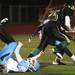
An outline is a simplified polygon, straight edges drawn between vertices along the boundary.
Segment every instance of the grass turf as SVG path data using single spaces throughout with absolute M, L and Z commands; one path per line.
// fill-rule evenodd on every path
M 41 65 L 41 67 L 39 71 L 33 73 L 29 72 L 23 73 L 0 73 L 0 75 L 11 75 L 9 74 L 13 75 L 11 74 L 18 75 L 25 75 L 23 74 L 28 75 L 75 75 L 75 63 L 66 55 L 64 55 L 64 59 L 62 60 L 68 65 L 52 65 L 52 61 L 54 60 L 55 56 L 53 55 L 51 50 L 52 46 L 49 45 L 46 49 L 44 53 L 38 60 L 40 61 Z M 38 36 L 35 36 L 35 39 L 34 37 L 31 43 L 28 43 L 28 35 L 15 35 L 13 36 L 16 40 L 17 41 L 21 41 L 23 43 L 23 47 L 21 49 L 20 53 L 24 59 L 26 59 L 29 53 L 37 47 L 39 43 L 39 39 Z M 71 41 L 71 44 L 69 46 L 69 50 L 70 48 L 72 52 L 75 53 L 75 49 L 74 51 L 75 47 L 75 42 Z M 3 47 L 4 43 L 0 42 L 0 47 Z

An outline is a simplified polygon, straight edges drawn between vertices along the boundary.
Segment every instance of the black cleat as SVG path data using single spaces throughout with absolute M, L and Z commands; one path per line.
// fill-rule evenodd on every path
M 58 59 L 55 61 L 53 61 L 53 64 L 56 65 L 66 65 L 66 64 Z

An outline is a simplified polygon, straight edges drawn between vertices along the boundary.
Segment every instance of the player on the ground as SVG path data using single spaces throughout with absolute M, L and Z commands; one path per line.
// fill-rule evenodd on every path
M 13 71 L 13 72 L 26 72 L 26 71 L 35 72 L 35 71 L 39 70 L 40 66 L 39 62 L 36 60 L 32 62 L 30 62 L 29 60 L 26 60 L 22 58 L 19 52 L 21 47 L 24 45 L 21 42 L 18 43 L 18 45 L 15 50 L 11 50 L 8 48 L 5 50 L 0 51 L 0 54 L 2 54 L 2 55 L 0 55 L 0 58 L 4 58 L 0 61 L 0 65 L 3 65 L 1 66 L 1 69 L 4 72 L 8 73 L 8 72 Z M 7 54 L 7 51 L 10 54 L 6 55 Z M 11 49 L 12 45 L 10 46 Z M 14 58 L 14 55 L 16 58 Z M 9 50 L 10 50 L 10 51 Z M 2 52 L 3 51 L 3 52 Z M 6 55 L 6 56 L 5 55 Z
M 0 54 L 0 67 L 2 65 L 3 68 L 2 69 L 3 72 L 8 72 L 12 71 L 17 72 L 25 72 L 29 70 L 29 71 L 34 72 L 32 71 L 37 71 L 39 68 L 39 63 L 37 61 L 33 62 L 27 61 L 23 59 L 22 58 L 20 54 L 19 53 L 20 48 L 22 47 L 22 43 L 21 42 L 17 43 L 11 35 L 11 34 L 8 33 L 5 29 L 5 24 L 7 23 L 8 19 L 9 18 L 5 18 L 1 20 L 0 23 L 0 38 L 5 44 L 5 46 L 1 49 Z M 16 60 L 13 59 L 13 54 L 15 54 L 16 58 Z

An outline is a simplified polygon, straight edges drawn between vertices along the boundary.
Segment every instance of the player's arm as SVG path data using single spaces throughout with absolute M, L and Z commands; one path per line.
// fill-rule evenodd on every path
M 43 21 L 37 28 L 31 35 L 32 37 L 36 35 L 41 29 L 42 31 L 42 28 L 45 24 L 46 26 L 46 22 L 47 23 L 51 20 L 47 19 Z
M 70 16 L 65 16 L 65 25 L 68 30 L 69 31 L 73 29 L 71 27 Z
M 61 26 L 67 31 L 71 31 L 73 29 L 71 27 L 70 16 L 65 16 L 65 21 L 63 22 L 62 20 Z
M 32 31 L 32 33 L 29 37 L 28 42 L 30 43 L 32 39 L 38 32 L 42 30 L 43 26 L 47 24 L 45 23 L 47 23 L 51 20 L 50 19 L 46 19 L 42 22 L 41 23 L 33 33 Z
M 31 37 L 33 37 L 41 30 L 43 26 L 38 26 L 36 30 L 33 32 L 32 31 Z

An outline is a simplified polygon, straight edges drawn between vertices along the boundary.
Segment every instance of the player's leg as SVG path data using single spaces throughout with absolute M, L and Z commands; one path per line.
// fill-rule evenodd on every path
M 31 58 L 37 56 L 37 59 L 42 54 L 43 50 L 45 50 L 46 46 L 48 45 L 48 37 L 44 35 L 42 35 L 42 38 L 38 47 L 33 51 L 29 55 L 28 58 Z M 38 55 L 39 54 L 39 55 Z M 37 55 L 38 55 L 38 56 Z
M 60 45 L 61 44 L 61 42 L 57 40 L 55 42 L 53 38 L 53 42 L 52 42 L 55 47 L 55 48 L 52 48 L 52 51 L 54 55 L 56 55 L 56 57 L 55 60 L 53 61 L 53 64 L 61 64 L 64 65 L 65 63 L 61 61 L 63 58 L 64 51 L 62 49 Z M 50 44 L 51 45 L 51 43 Z M 52 41 L 52 40 L 51 41 Z M 54 43 L 53 42 L 54 42 Z M 56 45 L 56 46 L 55 45 Z
M 56 42 L 58 43 L 55 43 L 55 47 L 56 46 L 54 50 L 53 48 L 53 53 L 57 56 L 59 57 L 56 57 L 54 62 L 58 63 L 59 64 L 63 64 L 61 65 L 66 64 L 62 62 L 60 63 L 60 62 L 63 57 L 64 52 L 65 54 L 64 49 L 70 42 L 69 38 L 64 34 L 58 32 L 57 34 L 59 35 L 56 39 L 56 41 L 58 37 L 58 40 L 61 40 Z M 59 42 L 60 42 L 60 43 L 59 44 Z M 59 54 L 58 55 L 58 53 L 59 53 Z M 58 60 L 59 60 L 59 61 L 58 62 Z
M 64 51 L 72 60 L 73 61 L 75 62 L 75 56 L 67 47 L 63 49 L 65 50 Z
M 75 55 L 68 49 L 66 44 L 65 44 L 65 42 L 62 43 L 58 47 L 59 50 L 61 48 L 62 50 L 60 50 L 60 53 L 63 56 L 64 53 L 66 53 L 75 62 Z M 62 60 L 60 58 L 57 58 L 55 60 L 56 63 L 58 61 L 58 64 Z M 63 52 L 62 51 L 63 51 Z M 58 60 L 59 60 L 59 61 Z
M 19 62 L 23 60 L 23 59 L 20 54 L 20 52 L 19 54 L 21 47 L 24 45 L 20 42 L 18 42 L 18 44 L 14 52 L 16 57 L 16 60 Z
M 75 55 L 67 48 L 69 47 L 64 47 L 63 49 L 64 53 L 66 53 L 72 60 L 73 61 L 75 62 Z
M 8 44 L 12 42 L 15 42 L 14 38 L 12 37 L 10 33 L 3 29 L 1 30 L 0 28 L 0 38 L 4 43 Z
M 3 65 L 2 73 L 3 71 L 3 73 L 7 73 L 11 71 L 14 72 L 19 72 L 19 70 L 17 66 L 18 65 L 17 61 L 12 58 L 14 57 L 10 57 L 7 62 L 7 63 Z
M 60 41 L 56 40 L 55 43 L 56 47 L 54 48 L 52 48 L 53 55 L 54 54 L 58 57 L 62 59 L 63 59 L 62 52 L 63 54 L 63 51 L 61 47 L 59 45 L 62 43 Z
M 20 48 L 24 45 L 20 42 L 19 42 L 17 47 L 16 48 L 14 52 L 15 54 L 16 59 L 18 63 L 18 65 L 17 65 L 20 73 L 21 72 L 25 72 L 29 69 L 29 65 L 30 65 L 29 61 L 23 59 L 21 55 L 20 54 Z
M 60 44 L 56 45 L 55 50 L 56 53 L 59 53 L 62 57 L 56 57 L 54 62 L 58 62 L 57 63 L 62 65 L 66 64 L 60 61 L 63 59 L 63 55 L 65 52 L 64 50 L 67 45 L 66 41 L 61 42 Z M 58 51 L 59 52 L 57 52 L 57 51 Z

